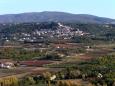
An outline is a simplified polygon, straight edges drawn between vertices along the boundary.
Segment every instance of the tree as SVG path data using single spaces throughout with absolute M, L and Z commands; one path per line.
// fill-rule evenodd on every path
M 45 80 L 47 84 L 47 86 L 51 86 L 51 80 L 50 82 L 51 73 L 49 72 L 45 72 L 44 74 L 43 72 L 43 77 Z

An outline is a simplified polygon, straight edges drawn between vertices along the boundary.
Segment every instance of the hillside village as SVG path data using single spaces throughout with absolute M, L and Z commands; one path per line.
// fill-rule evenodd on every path
M 8 34 L 5 35 L 4 33 L 1 37 L 1 40 L 3 40 L 7 42 L 12 41 L 10 40 L 22 42 L 25 41 L 32 42 L 36 42 L 40 40 L 41 38 L 41 40 L 44 39 L 56 39 L 54 38 L 59 39 L 70 39 L 75 36 L 78 36 L 89 35 L 90 33 L 79 30 L 79 28 L 75 29 L 71 27 L 64 25 L 60 23 L 54 23 L 54 26 L 52 26 L 52 28 L 45 29 L 46 28 L 39 28 L 41 29 L 37 28 L 36 28 L 30 32 L 18 32 L 11 34 L 8 35 Z M 15 24 L 16 26 L 19 24 Z M 38 26 L 40 25 L 38 24 L 37 24 Z M 51 29 L 54 28 L 56 29 Z M 53 23 L 51 24 L 53 25 Z M 5 25 L 4 26 L 5 28 Z

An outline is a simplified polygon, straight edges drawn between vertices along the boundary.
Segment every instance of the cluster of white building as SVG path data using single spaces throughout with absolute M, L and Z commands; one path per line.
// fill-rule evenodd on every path
M 15 65 L 11 62 L 2 62 L 4 63 L 0 63 L 0 68 L 12 69 L 14 66 Z
M 32 32 L 28 33 L 24 33 L 24 32 L 17 35 L 15 35 L 11 38 L 14 40 L 19 41 L 23 41 L 27 40 L 33 42 L 33 41 L 38 39 L 39 38 L 43 39 L 45 37 L 53 38 L 54 37 L 63 37 L 65 39 L 72 38 L 70 37 L 77 36 L 82 36 L 88 34 L 90 34 L 85 32 L 84 32 L 80 30 L 79 31 L 79 27 L 77 30 L 73 30 L 75 29 L 68 26 L 64 25 L 60 23 L 58 23 L 58 25 L 57 29 L 51 30 L 53 29 L 48 28 L 50 29 L 42 29 L 38 30 L 36 27 L 36 30 Z M 6 39 L 7 42 L 10 40 L 6 37 L 3 39 Z

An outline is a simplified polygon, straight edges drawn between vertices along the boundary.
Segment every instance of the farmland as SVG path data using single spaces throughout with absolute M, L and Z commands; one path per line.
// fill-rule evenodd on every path
M 5 48 L 1 48 L 1 53 L 2 53 L 2 51 L 6 50 L 5 54 L 2 54 L 3 55 L 7 55 L 7 57 L 13 58 L 12 57 L 11 53 L 15 51 L 14 55 L 16 56 L 15 54 L 19 55 L 23 55 L 24 57 L 33 54 L 34 58 L 27 58 L 27 57 L 23 59 L 15 59 L 16 57 L 11 60 L 8 60 L 10 58 L 7 58 L 7 60 L 13 62 L 14 62 L 15 65 L 16 66 L 11 69 L 0 69 L 0 77 L 2 78 L 11 76 L 15 76 L 19 78 L 20 79 L 28 76 L 32 78 L 37 77 L 35 76 L 41 75 L 41 77 L 43 73 L 49 72 L 52 74 L 56 74 L 57 78 L 55 82 L 56 83 L 58 84 L 62 82 L 68 83 L 67 82 L 66 80 L 69 80 L 70 83 L 72 83 L 76 80 L 80 83 L 78 84 L 82 84 L 85 86 L 93 83 L 93 84 L 100 83 L 96 77 L 97 77 L 98 73 L 104 74 L 103 75 L 104 77 L 108 77 L 109 78 L 101 79 L 103 83 L 106 83 L 106 80 L 110 80 L 110 81 L 114 80 L 114 76 L 112 76 L 110 75 L 112 74 L 114 75 L 114 52 L 115 52 L 114 48 L 114 44 L 109 45 L 108 47 L 108 44 L 101 45 L 103 44 L 95 45 L 90 45 L 90 49 L 88 45 L 87 46 L 83 44 L 76 43 L 71 44 L 65 44 L 53 45 L 53 51 L 52 48 L 52 44 L 45 48 L 41 51 L 36 47 L 35 51 L 34 49 L 30 50 L 29 46 L 25 49 L 25 48 L 18 47 L 18 48 L 11 47 L 6 49 L 6 46 Z M 33 84 L 33 86 L 39 85 L 44 86 L 44 79 L 40 78 L 39 81 L 35 82 L 38 84 Z M 85 78 L 85 82 L 83 77 L 84 74 L 87 74 L 87 78 Z M 99 60 L 97 59 L 102 57 L 104 57 L 105 61 L 100 59 Z M 52 86 L 54 85 L 55 86 L 54 83 L 51 82 Z M 110 61 L 106 60 L 106 58 L 108 59 L 109 57 Z M 71 74 L 72 72 L 72 76 L 67 74 Z M 79 75 L 77 75 L 75 76 L 74 73 Z M 23 52 L 21 51 L 22 49 L 23 51 Z M 1 61 L 3 61 L 2 58 Z M 87 84 L 85 85 L 84 84 L 84 83 Z M 81 49 L 83 50 L 78 50 Z M 98 82 L 93 82 L 96 81 Z M 27 50 L 28 48 L 29 50 Z M 25 81 L 24 83 L 26 83 Z M 29 84 L 27 85 L 29 86 Z M 70 46 L 72 47 L 69 47 Z M 9 54 L 6 54 L 7 53 Z M 11 54 L 11 57 L 10 56 Z M 106 62 L 107 61 L 109 62 Z M 98 63 L 99 62 L 101 63 Z M 112 72 L 109 72 L 110 71 Z

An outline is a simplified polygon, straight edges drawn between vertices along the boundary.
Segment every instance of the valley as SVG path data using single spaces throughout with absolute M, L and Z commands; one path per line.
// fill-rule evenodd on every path
M 106 85 L 109 86 L 114 86 L 115 82 L 115 73 L 114 75 L 115 69 L 115 25 L 113 24 L 81 24 L 75 23 L 55 22 L 44 22 L 40 23 L 28 23 L 6 24 L 0 24 L 0 68 L 0 84 L 2 84 L 4 80 L 10 80 L 10 78 L 15 79 L 13 82 L 16 81 L 14 85 L 11 86 L 16 86 L 17 81 L 22 86 L 35 86 L 39 85 L 40 86 L 46 86 L 44 85 L 53 86 L 87 86 L 96 86 L 99 84 L 102 86 Z

